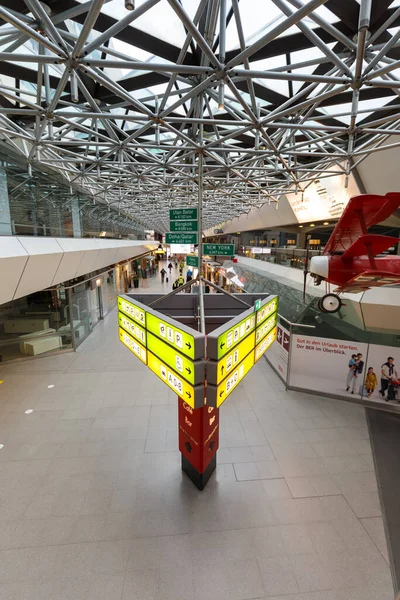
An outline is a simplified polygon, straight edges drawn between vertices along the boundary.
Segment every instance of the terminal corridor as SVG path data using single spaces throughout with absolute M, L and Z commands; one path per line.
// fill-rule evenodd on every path
M 394 600 L 368 434 L 362 407 L 286 390 L 263 359 L 221 408 L 217 470 L 202 493 L 181 472 L 177 440 L 177 398 L 119 342 L 115 309 L 76 352 L 0 367 L 0 479 L 0 600 L 212 600 L 251 600 Z M 150 279 L 148 292 L 158 292 L 162 287 L 159 277 Z

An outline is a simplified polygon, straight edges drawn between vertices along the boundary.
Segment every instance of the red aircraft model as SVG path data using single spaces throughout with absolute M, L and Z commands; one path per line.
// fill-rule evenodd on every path
M 399 238 L 368 233 L 369 228 L 387 219 L 400 205 L 400 193 L 389 193 L 384 196 L 370 194 L 366 194 L 353 197 L 349 202 L 330 237 L 322 255 L 311 258 L 309 272 L 314 279 L 315 285 L 320 285 L 323 280 L 337 286 L 333 293 L 326 294 L 318 302 L 319 309 L 323 312 L 334 313 L 341 309 L 342 303 L 339 293 L 358 293 L 374 287 L 400 284 L 400 256 L 387 255 L 379 256 L 382 252 L 399 242 Z

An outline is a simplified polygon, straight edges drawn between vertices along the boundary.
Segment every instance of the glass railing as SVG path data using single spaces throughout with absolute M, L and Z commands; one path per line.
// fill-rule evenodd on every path
M 144 239 L 144 236 L 131 233 L 122 233 L 98 229 L 97 230 L 85 229 L 78 235 L 71 227 L 61 226 L 50 226 L 43 223 L 36 224 L 26 223 L 20 223 L 12 221 L 11 223 L 4 223 L 0 222 L 0 236 L 7 236 L 11 235 L 22 236 L 49 237 L 60 237 L 58 238 L 69 237 L 96 238 L 111 239 Z

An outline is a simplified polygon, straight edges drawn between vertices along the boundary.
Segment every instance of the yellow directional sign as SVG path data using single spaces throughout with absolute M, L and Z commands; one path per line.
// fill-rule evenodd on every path
M 143 345 L 146 346 L 146 331 L 132 320 L 128 317 L 127 317 L 122 313 L 118 311 L 118 317 L 119 325 L 129 333 L 137 340 Z
M 254 348 L 255 344 L 255 332 L 253 331 L 229 353 L 225 355 L 222 359 L 217 362 L 210 361 L 207 365 L 207 381 L 213 384 L 219 384 Z
M 217 337 L 217 358 L 219 360 L 232 349 L 242 340 L 254 330 L 256 321 L 256 314 L 253 312 Z
M 256 363 L 259 359 L 266 351 L 272 344 L 276 339 L 277 332 L 277 328 L 275 326 L 274 329 L 256 346 L 254 354 L 254 363 Z
M 257 316 L 257 328 L 268 316 L 277 311 L 278 307 L 278 297 L 276 296 L 269 301 L 262 305 L 262 307 L 258 310 L 256 314 Z
M 275 313 L 265 321 L 263 323 L 260 327 L 257 327 L 256 332 L 256 336 L 255 340 L 257 345 L 277 324 L 277 322 L 278 316 L 276 311 Z
M 149 351 L 159 358 L 179 375 L 181 376 L 193 385 L 204 381 L 205 370 L 203 361 L 194 362 L 186 357 L 158 338 L 150 333 L 147 333 L 147 347 Z
M 147 350 L 129 334 L 119 326 L 119 333 L 120 341 L 132 352 L 145 364 L 147 364 Z
M 138 323 L 144 327 L 146 326 L 146 313 L 141 307 L 137 306 L 134 302 L 126 300 L 127 299 L 118 296 L 118 310 L 122 312 Z
M 149 312 L 147 314 L 147 330 L 163 340 L 177 350 L 192 359 L 195 359 L 195 347 L 194 336 L 187 333 L 181 329 L 163 320 L 157 316 Z
M 177 375 L 171 368 L 152 353 L 148 351 L 148 367 L 167 385 L 192 408 L 198 408 L 204 404 L 204 385 L 193 387 L 182 378 Z
M 208 385 L 207 388 L 207 404 L 210 406 L 219 407 L 226 399 L 243 379 L 254 365 L 254 353 L 252 350 L 228 377 L 225 378 L 218 386 Z

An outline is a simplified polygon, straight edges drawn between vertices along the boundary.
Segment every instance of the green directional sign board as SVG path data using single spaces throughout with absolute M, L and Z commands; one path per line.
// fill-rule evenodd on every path
M 187 266 L 198 267 L 198 257 L 196 256 L 192 256 L 188 255 L 186 258 L 186 262 Z
M 198 212 L 197 208 L 180 208 L 178 209 L 170 209 L 170 221 L 183 220 L 198 220 Z
M 186 221 L 171 221 L 170 224 L 170 228 L 171 232 L 197 232 L 198 230 L 198 222 L 195 220 L 188 220 Z
M 203 246 L 203 255 L 226 256 L 234 256 L 234 244 L 218 244 L 205 243 Z
M 167 244 L 191 244 L 189 245 L 197 244 L 198 234 L 196 233 L 178 233 L 172 232 L 174 233 L 166 233 L 166 240 L 165 240 Z

